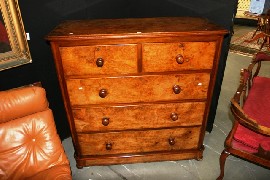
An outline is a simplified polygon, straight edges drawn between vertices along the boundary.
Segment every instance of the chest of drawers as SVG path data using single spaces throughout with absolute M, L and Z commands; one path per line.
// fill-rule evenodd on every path
M 75 151 L 75 157 L 78 167 L 93 165 L 102 165 L 170 160 L 193 159 L 201 159 L 203 152 L 203 142 L 205 130 L 217 69 L 221 46 L 225 30 L 209 22 L 205 19 L 184 17 L 114 19 L 66 21 L 57 26 L 46 38 L 50 42 L 70 128 Z

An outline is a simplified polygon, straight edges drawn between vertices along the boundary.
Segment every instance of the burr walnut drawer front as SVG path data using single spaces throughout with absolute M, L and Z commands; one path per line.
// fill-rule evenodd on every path
M 89 46 L 82 46 L 64 47 L 60 47 L 59 49 L 62 61 L 64 73 L 66 75 L 82 75 L 105 74 L 116 74 L 137 73 L 137 45 L 131 44 L 126 45 L 111 45 Z
M 152 104 L 122 106 L 91 107 L 85 108 L 75 108 L 72 110 L 75 124 L 76 132 L 90 132 L 123 130 L 140 129 L 148 129 L 169 127 L 186 126 L 195 126 L 202 125 L 205 108 L 205 102 L 187 102 L 183 103 L 154 104 Z
M 160 75 L 138 76 L 119 77 L 111 78 L 100 78 L 78 79 L 67 79 L 67 88 L 71 104 L 74 105 L 103 104 L 110 103 L 123 103 L 144 102 L 167 101 L 171 100 L 194 99 L 206 99 L 209 84 L 210 74 L 206 73 L 195 73 L 193 74 L 180 74 Z
M 103 155 L 110 154 L 133 153 L 155 152 L 164 151 L 194 149 L 198 149 L 198 144 L 200 132 L 200 127 L 191 127 L 189 128 L 180 128 L 156 130 L 140 131 L 128 131 L 105 133 L 82 134 L 78 134 L 79 145 L 81 150 L 82 155 Z
M 179 43 L 145 43 L 142 47 L 142 51 L 143 71 L 148 72 L 160 72 L 169 71 L 190 70 L 207 69 L 211 69 L 213 65 L 213 61 L 215 57 L 216 42 L 181 42 Z

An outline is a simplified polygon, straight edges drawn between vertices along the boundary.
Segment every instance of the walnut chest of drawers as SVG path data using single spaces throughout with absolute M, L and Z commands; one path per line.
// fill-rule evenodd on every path
M 189 159 L 201 159 L 203 152 L 203 142 L 205 130 L 217 69 L 223 37 L 227 31 L 201 18 L 179 17 L 164 18 L 112 19 L 65 21 L 58 26 L 45 37 L 50 41 L 69 124 L 72 134 L 72 138 L 75 150 L 75 157 L 78 167 L 93 165 L 103 165 L 127 163 Z

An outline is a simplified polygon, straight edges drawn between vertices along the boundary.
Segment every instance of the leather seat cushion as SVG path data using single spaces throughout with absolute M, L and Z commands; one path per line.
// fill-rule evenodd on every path
M 47 110 L 33 114 L 14 120 L 3 123 L 0 123 L 0 179 L 23 179 L 27 177 L 30 177 L 38 173 L 54 166 L 63 165 L 69 165 L 69 162 L 62 147 L 61 141 L 57 133 L 56 128 L 54 122 L 52 111 L 48 108 Z
M 270 78 L 262 77 L 255 77 L 253 81 L 253 85 L 250 91 L 246 101 L 243 108 L 244 112 L 251 118 L 257 121 L 258 124 L 268 127 L 270 127 Z M 244 145 L 250 147 L 246 149 L 246 151 L 253 153 L 255 149 L 257 153 L 260 144 L 263 144 L 264 148 L 268 148 L 264 150 L 270 150 L 270 137 L 265 136 L 254 132 L 241 125 L 239 125 L 236 131 L 234 136 L 234 140 Z M 250 148 L 254 149 L 253 150 L 249 149 Z M 241 148 L 240 145 L 239 148 Z

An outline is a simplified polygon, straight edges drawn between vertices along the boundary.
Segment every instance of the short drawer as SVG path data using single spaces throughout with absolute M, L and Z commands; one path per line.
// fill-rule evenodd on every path
M 154 104 L 135 105 L 119 106 L 113 106 L 81 108 L 73 108 L 73 114 L 76 130 L 78 132 L 96 132 L 107 131 L 140 129 L 144 129 L 163 128 L 167 127 L 188 126 L 198 126 L 202 125 L 205 108 L 205 102 L 187 102 L 185 103 Z
M 114 45 L 92 46 L 85 46 L 63 47 L 59 47 L 63 66 L 64 73 L 66 76 L 73 75 L 82 75 L 105 74 L 118 74 L 137 73 L 137 45 L 130 44 L 128 45 Z
M 142 52 L 143 70 L 145 72 L 155 72 L 172 71 L 187 70 L 210 69 L 212 68 L 214 59 L 215 58 L 216 42 L 182 42 L 178 43 L 147 43 L 143 44 Z
M 195 99 L 203 99 L 207 98 L 207 93 L 209 84 L 210 74 L 206 73 L 196 73 L 192 74 L 183 74 L 157 75 L 139 76 L 135 76 L 104 78 L 75 79 L 67 79 L 67 88 L 71 104 L 74 105 L 102 104 L 109 103 L 123 103 L 144 102 L 165 101 L 172 100 Z
M 103 155 L 110 154 L 133 153 L 158 152 L 161 151 L 184 150 L 191 149 L 197 149 L 199 140 L 200 130 L 201 127 L 195 127 L 193 128 L 185 128 L 165 129 L 161 130 L 139 131 L 131 131 L 115 132 L 107 133 L 85 134 L 78 134 L 78 138 L 79 144 L 81 151 L 81 155 Z

